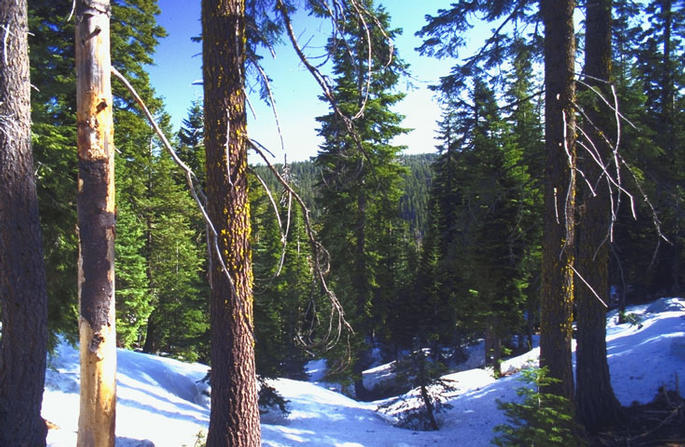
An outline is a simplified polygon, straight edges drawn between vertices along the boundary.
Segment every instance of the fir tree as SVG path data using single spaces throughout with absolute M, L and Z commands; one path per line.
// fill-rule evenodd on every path
M 329 40 L 328 49 L 333 55 L 335 80 L 334 99 L 343 113 L 353 115 L 363 107 L 363 111 L 353 122 L 355 136 L 349 133 L 344 122 L 334 113 L 319 117 L 321 124 L 320 133 L 325 139 L 316 160 L 323 177 L 320 200 L 325 204 L 322 233 L 322 238 L 329 251 L 336 254 L 332 266 L 335 287 L 358 335 L 353 342 L 353 372 L 356 377 L 357 396 L 363 398 L 364 392 L 359 376 L 366 363 L 363 357 L 366 343 L 370 341 L 375 328 L 371 316 L 378 303 L 377 294 L 384 287 L 392 288 L 394 284 L 378 284 L 378 272 L 384 255 L 374 236 L 391 226 L 397 227 L 394 236 L 401 237 L 406 232 L 399 218 L 400 183 L 403 170 L 397 159 L 400 147 L 390 145 L 390 140 L 405 131 L 399 125 L 402 117 L 388 110 L 404 95 L 392 92 L 404 67 L 402 61 L 395 54 L 388 66 L 382 56 L 389 53 L 389 43 L 379 27 L 388 28 L 389 16 L 380 8 L 374 8 L 371 0 L 365 0 L 364 7 L 373 8 L 378 20 L 377 24 L 368 24 L 374 53 L 370 67 L 367 62 L 367 51 L 364 28 L 352 11 L 344 17 L 345 42 L 335 39 Z M 390 39 L 399 31 L 387 31 Z

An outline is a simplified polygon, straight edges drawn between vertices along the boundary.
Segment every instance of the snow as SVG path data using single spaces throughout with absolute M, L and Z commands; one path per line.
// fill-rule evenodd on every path
M 506 421 L 496 401 L 510 401 L 516 398 L 516 390 L 520 385 L 518 370 L 537 363 L 539 347 L 521 356 L 506 360 L 501 367 L 506 376 L 496 381 L 489 369 L 471 368 L 446 375 L 456 389 L 445 396 L 452 407 L 441 415 L 442 427 L 438 432 L 420 432 L 394 427 L 393 399 L 376 402 L 358 402 L 331 389 L 341 388 L 322 382 L 326 366 L 324 361 L 309 362 L 308 369 L 311 374 L 309 382 L 278 378 L 270 382 L 289 403 L 290 414 L 285 418 L 268 414 L 262 418 L 263 445 L 274 447 L 306 446 L 365 447 L 409 447 L 454 445 L 487 446 L 493 437 L 493 427 Z M 206 432 L 209 419 L 209 404 L 203 379 L 208 366 L 122 350 L 118 350 L 117 447 L 194 447 L 198 433 Z M 618 325 L 616 312 L 609 313 L 607 328 L 608 359 L 614 390 L 622 405 L 652 401 L 660 387 L 683 390 L 685 386 L 685 298 L 664 298 L 653 303 L 628 309 L 640 321 Z M 43 406 L 43 417 L 59 427 L 48 431 L 48 447 L 75 446 L 79 406 L 79 367 L 77 350 L 63 341 L 49 360 Z M 391 376 L 391 365 L 381 365 L 366 372 L 364 378 L 369 385 L 380 383 Z M 478 365 L 479 346 L 473 345 L 467 365 Z M 416 400 L 416 391 L 411 391 L 403 398 Z M 388 404 L 382 411 L 378 407 L 383 403 Z

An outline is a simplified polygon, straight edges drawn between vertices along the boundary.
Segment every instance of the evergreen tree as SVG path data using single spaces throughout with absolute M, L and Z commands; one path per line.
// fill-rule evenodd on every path
M 73 154 L 76 137 L 76 117 L 73 34 L 74 30 L 73 21 L 66 20 L 70 13 L 71 3 L 38 0 L 31 2 L 29 16 L 31 33 L 29 37 L 32 83 L 37 87 L 32 96 L 33 146 L 37 163 L 38 190 L 41 212 L 45 217 L 42 222 L 49 294 L 49 323 L 52 334 L 58 330 L 74 340 L 77 325 L 76 312 L 76 261 L 77 257 L 76 216 L 76 159 Z M 159 38 L 164 35 L 164 30 L 155 23 L 155 15 L 159 13 L 156 1 L 130 0 L 112 1 L 111 50 L 113 65 L 131 80 L 153 111 L 158 111 L 161 103 L 153 97 L 145 65 L 152 63 L 151 55 Z M 148 149 L 150 131 L 143 117 L 132 113 L 134 109 L 131 99 L 121 85 L 114 84 L 114 118 L 118 129 L 115 144 L 124 147 L 129 132 L 137 129 L 149 136 L 142 138 L 141 148 Z M 137 117 L 138 121 L 127 126 L 124 111 Z M 131 210 L 135 211 L 137 207 L 131 204 Z
M 281 221 L 284 227 L 289 229 L 285 248 L 282 242 L 275 211 L 261 185 L 253 184 L 250 201 L 252 213 L 253 235 L 253 261 L 255 273 L 255 327 L 257 372 L 263 377 L 304 377 L 305 351 L 298 341 L 302 330 L 302 322 L 306 307 L 310 300 L 313 290 L 309 242 L 305 233 L 302 213 L 293 202 L 288 210 L 288 194 L 284 192 L 278 204 Z
M 175 178 L 176 168 L 168 153 L 152 153 L 149 199 L 144 215 L 147 222 L 148 242 L 147 253 L 150 293 L 154 308 L 148 321 L 144 350 L 148 352 L 167 352 L 190 361 L 208 359 L 208 334 L 209 330 L 207 296 L 200 285 L 203 245 L 198 245 L 196 231 L 192 228 L 193 219 L 198 213 L 185 185 Z
M 544 216 L 542 264 L 540 361 L 542 367 L 548 367 L 550 377 L 559 381 L 549 385 L 547 391 L 571 399 L 574 388 L 571 359 L 572 315 L 574 278 L 573 269 L 574 264 L 575 160 L 575 115 L 573 109 L 575 98 L 575 84 L 573 78 L 575 55 L 575 40 L 573 20 L 575 1 L 556 2 L 541 0 L 540 6 L 545 30 L 544 54 L 545 58 L 545 131 L 546 169 L 544 179 Z
M 401 177 L 404 170 L 398 160 L 399 147 L 390 144 L 390 140 L 405 131 L 399 125 L 401 117 L 388 109 L 404 96 L 392 91 L 405 67 L 396 54 L 389 63 L 381 55 L 389 54 L 389 38 L 394 37 L 398 31 L 387 31 L 387 37 L 380 29 L 388 27 L 389 17 L 382 8 L 375 8 L 370 0 L 365 0 L 363 6 L 373 10 L 378 19 L 377 23 L 367 23 L 374 52 L 370 67 L 367 58 L 366 30 L 356 15 L 349 10 L 340 24 L 345 42 L 338 36 L 329 40 L 328 47 L 333 56 L 335 80 L 333 96 L 340 110 L 346 114 L 353 115 L 363 107 L 363 112 L 352 121 L 355 135 L 347 131 L 345 122 L 334 112 L 318 118 L 321 125 L 319 132 L 325 139 L 316 160 L 323 177 L 319 199 L 325 204 L 322 232 L 322 238 L 328 250 L 335 254 L 332 267 L 336 292 L 341 299 L 357 335 L 353 343 L 353 373 L 356 379 L 357 396 L 363 398 L 365 392 L 361 383 L 361 372 L 367 364 L 363 354 L 377 327 L 371 317 L 381 299 L 378 295 L 382 290 L 391 296 L 397 296 L 393 291 L 397 284 L 381 284 L 378 277 L 380 266 L 389 261 L 382 259 L 385 255 L 377 237 L 393 228 L 392 237 L 403 238 L 406 233 L 406 225 L 399 218 L 399 206 Z
M 0 445 L 27 446 L 45 446 L 47 430 L 41 411 L 47 352 L 47 295 L 33 158 L 31 146 L 30 92 L 27 2 L 22 0 L 14 2 L 1 2 L 0 7 L 0 21 L 6 33 L 0 59 L 0 318 Z
M 238 0 L 221 1 L 214 0 L 202 0 L 202 15 L 204 110 L 208 213 L 218 233 L 218 250 L 213 250 L 213 265 L 219 267 L 210 273 L 211 288 L 210 297 L 212 387 L 210 420 L 207 445 L 212 447 L 229 445 L 237 447 L 257 446 L 260 442 L 260 430 L 254 350 L 253 288 L 252 254 L 250 244 L 250 211 L 248 198 L 247 157 L 247 120 L 245 108 L 245 68 L 247 53 L 246 14 L 244 1 Z
M 611 220 L 611 189 L 607 187 L 601 167 L 587 153 L 579 157 L 579 167 L 591 184 L 598 189 L 596 197 L 580 184 L 578 193 L 580 205 L 578 224 L 577 269 L 587 284 L 579 284 L 576 288 L 577 347 L 576 356 L 576 401 L 579 418 L 588 430 L 593 431 L 619 420 L 620 405 L 613 392 L 607 363 L 606 340 L 606 306 L 609 291 L 608 276 L 609 235 Z M 602 81 L 611 81 L 611 16 L 612 0 L 594 0 L 586 4 L 585 72 L 588 82 L 606 97 L 610 94 L 609 89 Z M 600 106 L 601 102 L 594 92 L 587 91 L 588 96 L 580 98 L 586 100 L 587 119 L 597 128 L 586 131 L 592 140 L 587 144 L 595 148 L 595 155 L 602 164 L 609 167 L 612 155 L 610 146 L 605 140 L 611 129 L 610 111 Z
M 132 212 L 128 203 L 124 202 L 117 207 L 117 226 L 118 232 L 115 247 L 115 267 L 117 283 L 116 305 L 117 321 L 117 346 L 129 349 L 142 346 L 143 336 L 143 329 L 152 310 L 152 306 L 146 273 L 145 242 L 142 222 L 138 221 L 137 216 Z

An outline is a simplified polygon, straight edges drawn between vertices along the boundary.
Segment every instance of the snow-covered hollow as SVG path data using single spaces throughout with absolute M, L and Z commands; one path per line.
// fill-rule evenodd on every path
M 496 381 L 486 369 L 471 369 L 447 376 L 456 382 L 457 390 L 447 401 L 453 406 L 443 415 L 444 425 L 439 432 L 415 432 L 391 426 L 392 415 L 377 412 L 378 402 L 360 403 L 328 389 L 322 384 L 284 379 L 273 380 L 272 385 L 289 401 L 290 415 L 277 423 L 269 419 L 262 420 L 263 445 L 275 447 L 308 446 L 335 447 L 406 447 L 459 445 L 488 446 L 493 436 L 493 426 L 505 422 L 495 400 L 514 400 L 516 388 L 521 385 L 515 374 Z M 193 447 L 198 432 L 206 431 L 209 418 L 207 400 L 197 382 L 206 375 L 207 367 L 119 349 L 118 359 L 117 447 Z M 639 325 L 616 325 L 616 313 L 609 314 L 607 328 L 608 358 L 614 390 L 622 404 L 650 402 L 660 387 L 685 389 L 685 300 L 681 298 L 665 298 L 651 304 L 628 309 L 642 319 Z M 49 361 L 42 415 L 59 428 L 49 430 L 48 445 L 54 447 L 71 447 L 75 445 L 79 406 L 79 377 L 78 350 L 62 342 Z M 505 362 L 503 370 L 513 371 L 537 360 L 537 349 Z

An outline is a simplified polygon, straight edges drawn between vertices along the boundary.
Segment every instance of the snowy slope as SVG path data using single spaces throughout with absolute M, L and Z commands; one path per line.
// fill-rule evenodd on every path
M 316 383 L 279 379 L 272 383 L 289 402 L 291 413 L 286 420 L 264 419 L 262 425 L 263 445 L 274 447 L 300 446 L 375 447 L 404 447 L 460 445 L 487 446 L 493 436 L 492 427 L 504 422 L 504 417 L 497 409 L 496 400 L 513 400 L 518 386 L 517 374 L 495 381 L 486 369 L 472 369 L 448 375 L 455 382 L 457 390 L 450 398 L 451 409 L 443 415 L 444 425 L 439 432 L 417 432 L 393 427 L 387 420 L 391 417 L 377 412 L 378 403 L 357 402 Z M 205 375 L 207 367 L 123 350 L 118 350 L 117 447 L 168 447 L 193 446 L 198 432 L 206 430 L 209 418 L 206 400 L 195 383 Z M 622 403 L 627 406 L 634 401 L 645 403 L 651 400 L 662 385 L 674 390 L 678 379 L 680 391 L 685 388 L 685 300 L 676 297 L 629 309 L 643 319 L 639 325 L 616 325 L 615 314 L 609 314 L 607 332 L 609 363 L 615 392 Z M 54 447 L 71 447 L 75 444 L 79 405 L 78 386 L 79 371 L 77 350 L 63 342 L 49 362 L 42 415 L 60 428 L 49 430 L 48 445 Z M 525 364 L 537 361 L 538 348 L 522 356 L 505 362 L 503 370 L 518 370 Z

